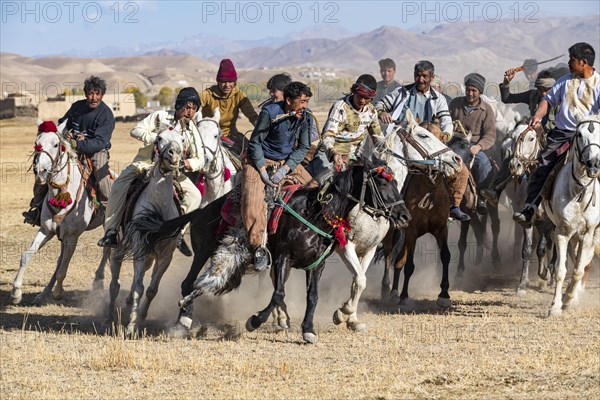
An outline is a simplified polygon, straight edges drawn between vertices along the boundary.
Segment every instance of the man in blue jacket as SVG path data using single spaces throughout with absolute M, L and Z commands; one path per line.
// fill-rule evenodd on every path
M 57 121 L 61 124 L 66 120 L 67 139 L 71 141 L 71 148 L 79 154 L 90 158 L 93 169 L 92 173 L 97 191 L 97 199 L 104 204 L 107 202 L 112 184 L 109 169 L 109 150 L 111 146 L 110 142 L 115 125 L 115 119 L 111 110 L 102 100 L 107 88 L 106 81 L 96 76 L 91 76 L 84 81 L 85 99 L 77 101 L 73 104 L 64 116 Z M 30 223 L 38 226 L 42 205 L 48 190 L 47 185 L 34 185 L 34 197 L 30 204 L 30 210 L 23 213 L 25 223 Z
M 307 108 L 312 92 L 308 86 L 300 82 L 292 82 L 284 88 L 284 100 L 272 103 L 262 108 L 248 146 L 247 158 L 243 168 L 241 211 L 242 220 L 247 231 L 249 243 L 255 250 L 254 263 L 256 270 L 261 270 L 269 266 L 269 256 L 265 244 L 266 215 L 265 186 L 277 186 L 285 178 L 304 185 L 308 184 L 313 178 L 300 164 L 305 157 L 310 147 L 310 135 L 312 120 L 311 115 L 302 111 Z M 273 174 L 268 173 L 267 169 L 275 170 Z

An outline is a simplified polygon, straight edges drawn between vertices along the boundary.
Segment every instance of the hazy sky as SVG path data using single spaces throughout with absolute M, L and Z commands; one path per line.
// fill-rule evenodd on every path
M 107 46 L 128 47 L 141 43 L 178 42 L 189 36 L 208 33 L 231 39 L 256 39 L 281 36 L 313 26 L 339 26 L 354 32 L 366 32 L 384 25 L 392 25 L 407 29 L 420 26 L 429 27 L 438 23 L 452 23 L 484 19 L 491 23 L 501 18 L 509 19 L 517 23 L 536 23 L 543 18 L 553 16 L 579 16 L 600 15 L 600 4 L 597 0 L 573 1 L 469 1 L 278 1 L 115 1 L 10 1 L 0 0 L 0 51 L 15 53 L 28 56 L 61 53 L 69 49 L 97 50 Z

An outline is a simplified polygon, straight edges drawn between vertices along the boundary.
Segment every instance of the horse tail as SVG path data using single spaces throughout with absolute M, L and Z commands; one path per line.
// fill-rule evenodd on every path
M 220 242 L 219 246 L 211 258 L 210 266 L 206 271 L 199 276 L 194 284 L 194 288 L 216 295 L 220 295 L 225 294 L 237 288 L 241 285 L 242 278 L 248 271 L 248 267 L 252 261 L 252 254 L 246 238 L 245 229 L 241 228 L 231 228 L 226 235 Z
M 405 230 L 394 230 L 392 236 L 393 245 L 391 255 L 392 264 L 396 261 L 404 245 L 405 237 Z M 382 246 L 377 248 L 374 258 L 374 262 L 377 263 L 385 259 L 386 253 L 385 255 L 385 250 L 384 246 Z
M 195 218 L 203 209 L 199 208 L 191 212 L 170 220 L 165 221 L 163 220 L 161 225 L 159 225 L 155 231 L 150 233 L 149 235 L 155 243 L 159 241 L 167 239 L 176 237 L 184 226 Z
M 123 239 L 119 248 L 120 255 L 127 259 L 140 259 L 145 257 L 150 254 L 158 241 L 153 234 L 164 222 L 162 215 L 157 212 L 148 210 L 139 214 L 136 218 L 132 220 L 125 226 Z

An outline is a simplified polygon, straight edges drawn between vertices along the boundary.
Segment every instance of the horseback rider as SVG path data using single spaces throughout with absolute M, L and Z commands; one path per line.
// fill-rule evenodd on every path
M 345 170 L 350 163 L 360 158 L 365 149 L 364 142 L 367 132 L 376 146 L 382 144 L 384 140 L 375 108 L 370 102 L 376 93 L 377 82 L 373 76 L 363 73 L 351 87 L 351 93 L 336 101 L 330 109 L 327 120 L 323 129 L 323 137 L 314 159 L 309 164 L 308 169 L 317 182 L 322 185 L 333 176 L 334 172 Z
M 499 84 L 502 102 L 506 104 L 513 104 L 524 103 L 529 105 L 530 115 L 533 116 L 538 107 L 541 100 L 556 82 L 550 71 L 546 70 L 539 73 L 535 81 L 535 88 L 524 92 L 516 93 L 510 93 L 509 85 L 516 73 L 514 67 L 504 72 L 504 78 L 503 83 Z M 499 199 L 502 192 L 510 180 L 510 163 L 512 154 L 502 160 L 502 165 L 491 187 L 482 189 L 480 192 L 483 198 L 484 198 L 493 205 L 497 205 Z M 542 120 L 542 125 L 547 132 L 554 128 L 554 110 L 549 108 Z
M 494 145 L 496 137 L 495 118 L 494 112 L 491 106 L 480 98 L 484 90 L 486 80 L 483 76 L 477 73 L 472 73 L 465 76 L 464 80 L 466 95 L 453 99 L 449 106 L 450 114 L 453 120 L 460 121 L 466 132 L 471 133 L 470 144 L 470 151 L 474 158 L 472 169 L 476 180 L 476 187 L 479 190 L 488 186 L 492 177 L 492 165 L 490 160 L 485 151 L 489 149 Z M 478 213 L 482 214 L 486 212 L 485 203 L 483 199 L 478 199 L 477 209 Z
M 396 65 L 393 59 L 388 58 L 379 60 L 380 73 L 382 78 L 382 80 L 378 82 L 376 88 L 376 94 L 372 100 L 374 103 L 379 101 L 387 95 L 402 85 L 394 79 L 394 77 L 396 70 Z
M 376 109 L 382 122 L 388 124 L 387 129 L 388 134 L 394 127 L 393 121 L 405 121 L 406 110 L 410 110 L 417 120 L 424 122 L 433 122 L 434 118 L 439 119 L 441 129 L 444 135 L 440 140 L 447 143 L 453 134 L 453 126 L 445 96 L 431 87 L 431 83 L 435 76 L 435 66 L 429 61 L 423 60 L 416 63 L 414 67 L 414 84 L 400 87 L 375 104 Z M 469 172 L 466 168 L 462 168 L 455 175 L 447 179 L 449 191 L 453 199 L 449 212 L 449 216 L 460 221 L 465 221 L 471 219 L 468 215 L 460 210 L 460 204 L 468 182 Z
M 106 205 L 113 182 L 110 174 L 108 162 L 110 157 L 109 153 L 111 137 L 115 126 L 115 118 L 110 108 L 102 100 L 107 88 L 106 82 L 101 78 L 93 75 L 84 80 L 84 87 L 85 99 L 77 101 L 73 104 L 63 117 L 58 120 L 59 125 L 67 121 L 65 138 L 70 140 L 72 149 L 81 157 L 90 158 L 92 166 L 92 174 L 97 192 L 97 200 Z M 41 214 L 42 204 L 48 191 L 47 185 L 40 185 L 36 183 L 33 190 L 34 196 L 30 203 L 30 210 L 23 212 L 24 222 L 39 226 Z
M 556 127 L 548 133 L 546 145 L 538 160 L 538 167 L 531 177 L 528 185 L 525 206 L 523 210 L 514 214 L 513 219 L 524 227 L 529 227 L 536 208 L 542 199 L 540 195 L 546 179 L 559 160 L 561 155 L 566 152 L 571 140 L 575 134 L 578 120 L 587 115 L 597 113 L 600 108 L 600 75 L 594 69 L 595 52 L 592 46 L 587 43 L 581 42 L 575 44 L 569 48 L 569 65 L 570 73 L 561 77 L 541 101 L 537 110 L 531 120 L 529 126 L 534 129 L 540 125 L 549 108 L 556 107 L 555 122 Z
M 159 129 L 165 126 L 172 126 L 185 136 L 184 150 L 187 155 L 184 164 L 184 170 L 192 172 L 201 168 L 203 162 L 199 158 L 203 154 L 198 148 L 201 142 L 194 118 L 200 104 L 198 92 L 192 87 L 187 87 L 180 90 L 175 102 L 174 111 L 159 110 L 152 113 L 137 124 L 130 133 L 131 136 L 143 142 L 144 146 L 140 148 L 132 163 L 123 170 L 115 182 L 107 206 L 104 226 L 105 235 L 97 244 L 102 247 L 117 247 L 117 232 L 125 211 L 127 194 L 131 184 L 138 176 L 151 168 L 154 145 Z M 183 174 L 179 174 L 177 179 L 183 192 L 181 207 L 186 214 L 200 207 L 202 197 L 200 192 L 190 179 Z M 176 246 L 185 256 L 191 256 L 192 252 L 184 241 L 182 232 Z
M 261 111 L 249 142 L 247 155 L 243 168 L 241 211 L 242 220 L 247 231 L 249 244 L 254 248 L 254 263 L 256 271 L 268 267 L 270 256 L 265 246 L 265 230 L 267 225 L 265 195 L 265 187 L 278 185 L 284 178 L 295 180 L 304 185 L 308 184 L 313 178 L 300 164 L 310 148 L 311 115 L 304 112 L 312 95 L 310 88 L 301 82 L 292 82 L 284 88 L 284 100 L 265 106 Z M 266 168 L 274 169 L 275 173 L 270 175 Z
M 236 87 L 237 77 L 237 73 L 232 61 L 228 59 L 221 60 L 219 69 L 216 76 L 217 84 L 210 87 L 202 91 L 200 95 L 200 104 L 201 112 L 203 117 L 212 117 L 214 110 L 218 107 L 220 111 L 220 120 L 219 124 L 222 132 L 222 136 L 229 139 L 224 140 L 224 144 L 228 145 L 237 156 L 241 155 L 244 145 L 247 140 L 243 133 L 239 132 L 236 126 L 240 111 L 245 115 L 253 126 L 255 126 L 258 116 L 246 94 Z

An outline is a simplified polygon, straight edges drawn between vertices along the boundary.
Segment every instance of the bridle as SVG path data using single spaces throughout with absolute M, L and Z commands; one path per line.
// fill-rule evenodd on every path
M 374 218 L 385 217 L 386 219 L 390 219 L 393 208 L 397 205 L 404 204 L 404 200 L 402 199 L 392 203 L 388 203 L 385 201 L 379 188 L 376 184 L 374 180 L 377 175 L 381 175 L 385 179 L 390 181 L 393 180 L 393 174 L 391 170 L 388 166 L 382 166 L 363 170 L 363 176 L 360 197 L 359 199 L 344 191 L 335 184 L 333 185 L 339 193 L 343 193 L 350 200 L 357 203 L 360 209 Z M 370 189 L 374 205 L 372 206 L 365 204 L 365 198 L 367 185 Z
M 53 133 L 59 138 L 58 151 L 54 157 L 46 150 L 45 150 L 41 144 L 36 144 L 34 147 L 34 160 L 33 164 L 36 175 L 40 171 L 37 171 L 37 166 L 40 153 L 41 154 L 45 154 L 51 159 L 51 168 L 49 172 L 49 177 L 48 184 L 57 189 L 66 187 L 70 183 L 71 169 L 71 164 L 68 160 L 68 152 L 60 134 L 57 132 L 43 132 L 39 134 L 45 133 Z M 66 166 L 67 170 L 67 177 L 64 183 L 58 184 L 54 182 L 52 178 L 57 174 L 63 171 Z M 67 155 L 67 162 L 63 164 L 62 162 L 64 155 Z
M 173 141 L 169 141 L 162 149 L 159 149 L 158 144 L 158 136 L 155 145 L 155 154 L 159 162 L 157 162 L 160 174 L 164 177 L 172 172 L 178 173 L 178 169 L 173 170 L 172 168 L 168 168 L 165 170 L 163 170 L 162 165 L 162 161 L 165 160 L 164 155 L 167 152 L 173 147 L 174 143 Z
M 206 161 L 211 154 L 212 158 L 208 167 L 204 173 L 206 179 L 210 180 L 214 180 L 221 176 L 224 172 L 225 166 L 225 162 L 223 161 L 221 168 L 218 168 L 218 155 L 221 155 L 224 161 L 225 158 L 223 154 L 223 151 L 220 138 L 222 133 L 219 123 L 215 120 L 211 118 L 204 118 L 196 122 L 196 126 L 203 122 L 212 122 L 217 126 L 218 132 L 217 148 L 214 151 L 207 147 L 199 129 L 198 128 L 198 132 L 203 149 L 204 153 L 203 156 Z
M 441 157 L 441 155 L 452 150 L 447 146 L 431 154 L 410 134 L 406 130 L 399 126 L 398 129 L 392 131 L 392 135 L 396 134 L 401 140 L 403 144 L 403 156 L 396 153 L 392 150 L 386 147 L 384 151 L 398 159 L 408 167 L 410 172 L 417 173 L 425 172 L 430 176 L 436 175 L 436 171 L 441 171 L 444 163 Z M 422 160 L 412 159 L 409 158 L 407 145 L 412 146 L 419 154 L 423 158 Z
M 595 129 L 593 124 L 599 124 L 600 126 L 600 121 L 592 120 L 586 120 L 588 121 L 583 121 L 577 124 L 576 133 L 573 139 L 573 143 L 572 150 L 576 156 L 577 160 L 580 164 L 585 165 L 582 160 L 583 153 L 589 148 L 595 146 L 600 149 L 600 144 L 596 143 L 591 143 L 585 146 L 581 149 L 579 149 L 579 145 L 578 138 L 582 136 L 578 129 L 581 124 L 586 122 L 589 123 L 588 129 L 590 133 L 594 133 Z M 572 168 L 571 171 L 572 177 L 577 185 L 583 189 L 579 197 L 580 202 L 587 189 L 592 183 L 596 184 L 595 183 L 599 178 L 589 180 L 591 181 L 584 185 L 579 178 L 575 174 L 575 168 Z
M 525 130 L 520 133 L 514 145 L 514 154 L 513 158 L 523 167 L 525 173 L 530 173 L 532 167 L 539 163 L 538 156 L 544 146 L 544 131 L 538 132 L 536 130 L 536 141 L 534 149 L 528 156 L 521 155 L 522 150 L 526 135 L 530 131 L 534 129 L 528 126 Z M 517 175 L 515 170 L 511 167 L 511 174 L 514 178 Z

